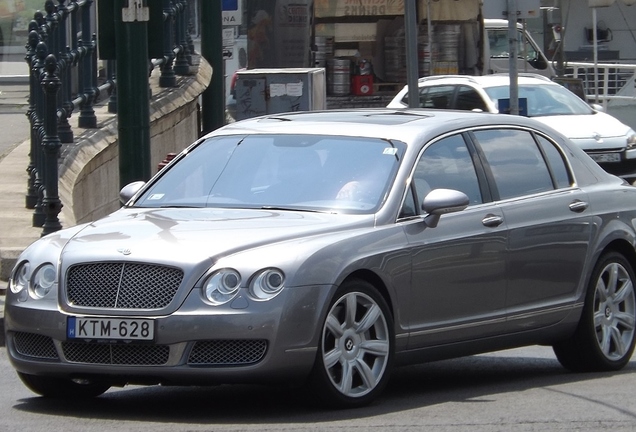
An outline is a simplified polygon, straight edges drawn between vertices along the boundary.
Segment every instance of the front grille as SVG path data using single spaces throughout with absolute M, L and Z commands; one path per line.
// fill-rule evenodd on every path
M 60 360 L 53 342 L 52 338 L 37 334 L 18 332 L 14 334 L 13 340 L 16 351 L 22 356 L 50 360 Z
M 165 266 L 131 263 L 97 263 L 76 265 L 69 268 L 67 275 L 66 288 L 67 298 L 70 305 L 83 307 L 129 309 L 160 309 L 165 307 L 171 302 L 179 287 L 183 278 L 183 272 L 179 269 Z
M 163 365 L 167 363 L 169 357 L 170 349 L 167 345 L 104 344 L 92 343 L 84 343 L 66 342 L 62 344 L 64 356 L 69 362 L 91 364 L 118 365 Z
M 197 341 L 192 349 L 188 359 L 188 364 L 193 365 L 222 365 L 226 366 L 233 365 L 247 365 L 257 363 L 264 357 L 267 347 L 267 341 L 263 340 L 210 340 L 208 341 Z

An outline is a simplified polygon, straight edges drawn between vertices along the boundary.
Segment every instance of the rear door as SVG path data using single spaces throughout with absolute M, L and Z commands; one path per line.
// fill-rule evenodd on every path
M 506 308 L 510 323 L 518 330 L 526 330 L 556 323 L 565 316 L 574 301 L 579 284 L 584 272 L 584 261 L 593 231 L 594 221 L 589 211 L 587 195 L 573 184 L 571 172 L 558 146 L 545 137 L 526 130 L 508 129 L 488 129 L 474 132 L 473 136 L 487 163 L 487 172 L 508 230 L 506 277 L 507 281 Z

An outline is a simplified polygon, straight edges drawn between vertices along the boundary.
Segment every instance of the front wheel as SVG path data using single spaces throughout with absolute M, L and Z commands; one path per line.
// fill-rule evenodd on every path
M 347 408 L 362 406 L 371 402 L 385 387 L 391 371 L 394 347 L 394 332 L 391 314 L 385 300 L 371 284 L 360 280 L 355 280 L 343 284 L 337 291 L 321 329 L 319 349 L 310 382 L 314 394 L 325 404 L 332 407 Z
M 590 280 L 581 319 L 574 335 L 571 339 L 559 343 L 553 346 L 557 358 L 564 367 L 576 372 L 611 371 L 622 369 L 629 361 L 634 350 L 635 340 L 636 314 L 635 275 L 630 263 L 618 252 L 610 252 L 601 257 L 595 267 Z
M 45 397 L 64 399 L 79 399 L 96 397 L 107 391 L 111 386 L 105 382 L 88 380 L 75 380 L 60 378 L 32 375 L 18 372 L 19 377 L 26 387 L 35 393 Z

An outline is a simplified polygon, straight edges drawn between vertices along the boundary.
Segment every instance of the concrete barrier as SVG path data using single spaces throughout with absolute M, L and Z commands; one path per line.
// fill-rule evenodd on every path
M 66 226 L 93 221 L 120 208 L 119 195 L 119 171 L 118 138 L 116 116 L 107 113 L 103 106 L 96 111 L 99 129 L 80 129 L 74 128 L 76 145 L 65 151 L 60 172 L 59 195 L 63 204 L 62 215 Z M 198 138 L 198 96 L 208 87 L 212 74 L 211 66 L 201 57 L 197 73 L 192 76 L 178 77 L 178 88 L 158 88 L 158 72 L 150 78 L 153 95 L 150 108 L 151 166 L 154 170 L 168 153 L 178 153 Z

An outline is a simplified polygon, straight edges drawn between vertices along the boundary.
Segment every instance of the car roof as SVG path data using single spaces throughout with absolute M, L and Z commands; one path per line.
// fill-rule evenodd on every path
M 479 76 L 457 75 L 438 75 L 425 77 L 418 79 L 418 86 L 423 86 L 445 84 L 471 84 L 486 88 L 490 87 L 506 85 L 510 85 L 510 78 L 509 74 L 501 73 L 503 74 L 492 74 Z M 541 75 L 529 73 L 520 73 L 517 79 L 518 84 L 549 85 L 559 85 L 548 78 Z
M 554 136 L 559 134 L 534 120 L 519 116 L 511 116 L 481 112 L 401 108 L 396 109 L 384 108 L 368 108 L 363 109 L 313 111 L 273 114 L 244 120 L 227 125 L 208 134 L 207 136 L 247 134 L 309 134 L 377 138 L 389 140 L 399 140 L 407 143 L 426 141 L 449 131 L 486 125 L 518 125 L 542 130 Z

